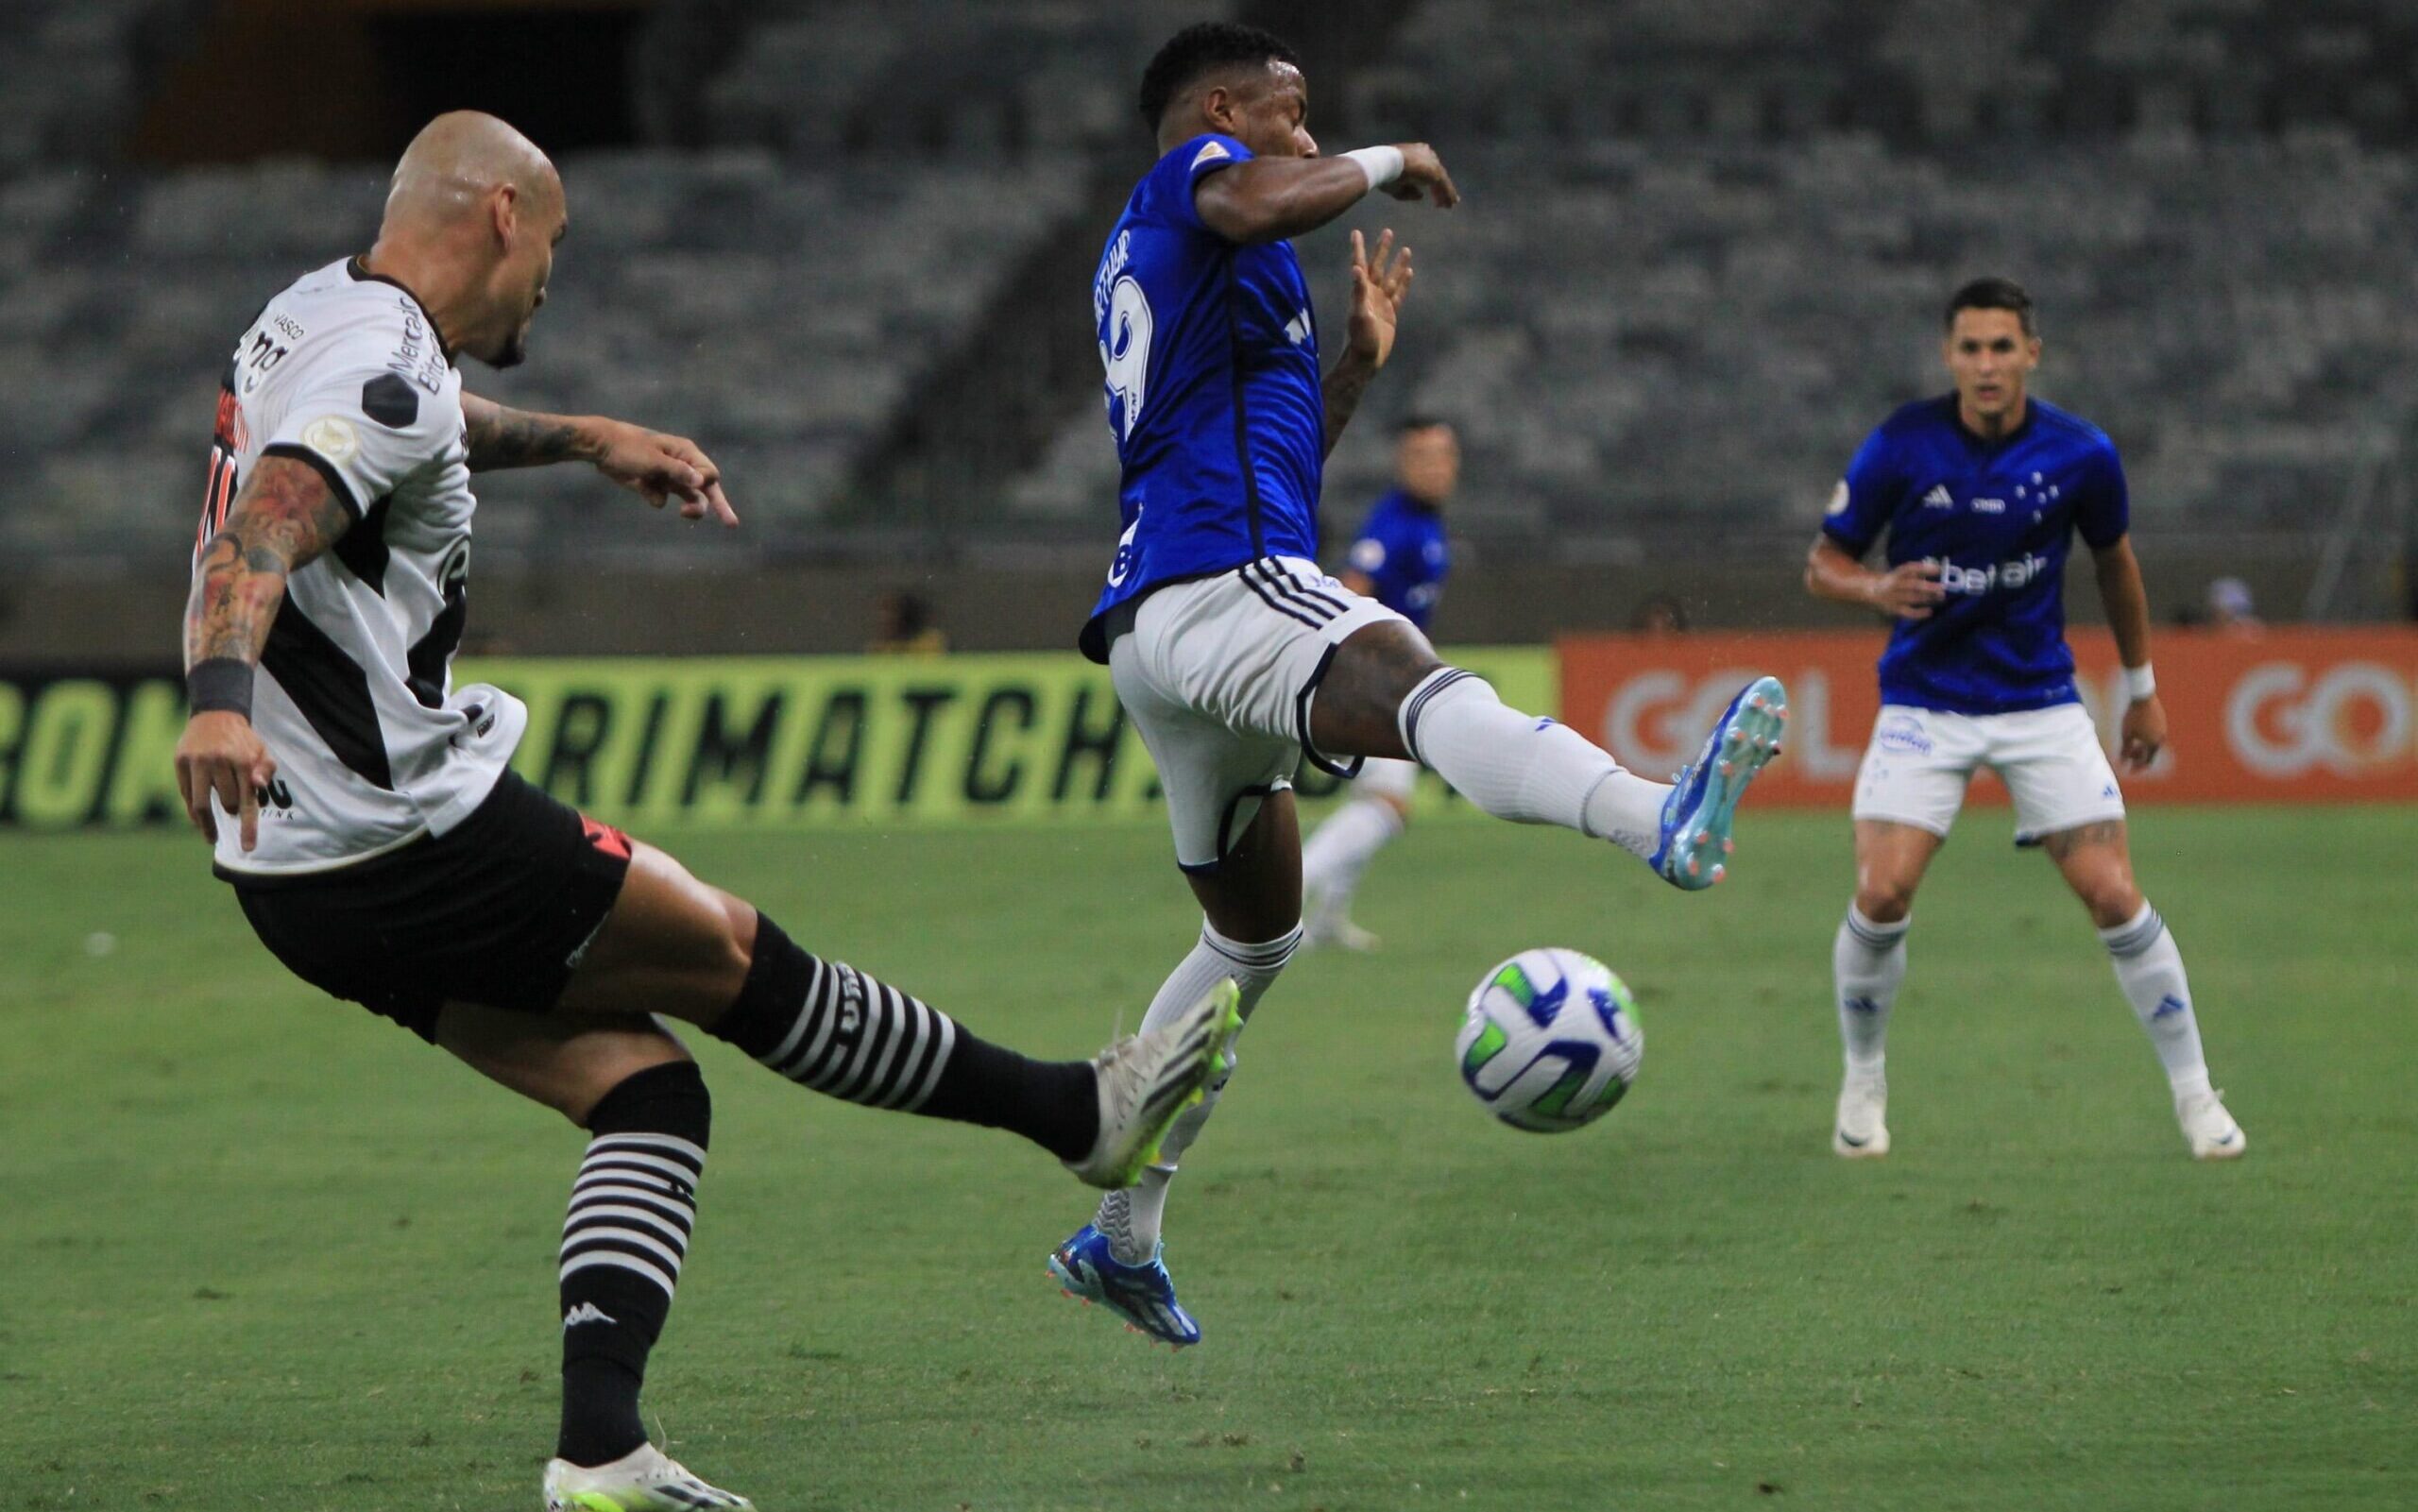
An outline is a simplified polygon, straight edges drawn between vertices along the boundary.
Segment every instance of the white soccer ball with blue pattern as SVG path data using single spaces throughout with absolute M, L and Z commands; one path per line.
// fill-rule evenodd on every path
M 1642 1061 L 1643 1037 L 1629 991 L 1602 962 L 1572 949 L 1541 948 L 1524 951 L 1489 972 L 1472 994 L 1455 1046 L 1463 1079 L 1479 1101 L 1503 1122 L 1528 1131 L 1558 1132 L 1579 1129 L 1610 1110 L 1629 1089 Z

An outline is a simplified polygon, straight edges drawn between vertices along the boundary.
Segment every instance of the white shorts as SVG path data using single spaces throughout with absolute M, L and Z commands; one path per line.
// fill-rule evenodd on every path
M 1154 589 L 1141 602 L 1131 632 L 1117 637 L 1109 650 L 1113 684 L 1158 768 L 1180 862 L 1186 871 L 1210 871 L 1219 863 L 1257 813 L 1261 798 L 1288 788 L 1304 752 L 1335 771 L 1309 744 L 1308 726 L 1312 698 L 1337 650 L 1346 638 L 1370 624 L 1404 620 L 1397 612 L 1354 593 L 1303 558 L 1263 558 L 1238 569 Z
M 2035 710 L 1977 717 L 1896 705 L 1883 705 L 1860 768 L 1852 810 L 1853 818 L 1907 824 L 1945 837 L 1954 822 L 1975 768 L 1988 767 L 2005 782 L 2014 802 L 2017 844 L 2035 844 L 2043 837 L 2090 824 L 2124 818 L 2125 809 L 2117 780 L 2087 711 L 2078 703 Z

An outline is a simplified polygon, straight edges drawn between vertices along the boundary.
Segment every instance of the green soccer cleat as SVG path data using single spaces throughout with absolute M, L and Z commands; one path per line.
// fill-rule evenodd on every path
M 547 1512 L 754 1512 L 753 1502 L 707 1484 L 650 1444 L 643 1444 L 626 1455 L 600 1467 L 578 1467 L 559 1458 L 548 1462 L 543 1482 Z

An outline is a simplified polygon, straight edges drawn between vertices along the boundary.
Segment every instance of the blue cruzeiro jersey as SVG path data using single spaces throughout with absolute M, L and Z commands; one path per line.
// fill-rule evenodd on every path
M 2128 495 L 2120 463 L 2111 440 L 2090 422 L 2033 398 L 2022 424 L 1999 442 L 1987 442 L 1963 427 L 1953 395 L 1902 406 L 1865 440 L 1830 502 L 1821 530 L 1849 553 L 1861 557 L 1885 529 L 1887 564 L 1939 560 L 1946 596 L 1927 620 L 1898 620 L 1878 669 L 1884 702 L 1971 715 L 2008 713 L 2075 702 L 2074 660 L 2063 636 L 2062 574 L 2074 533 L 2094 550 L 2112 546 L 2128 531 Z
M 1377 501 L 1347 555 L 1348 565 L 1371 580 L 1374 598 L 1425 631 L 1450 569 L 1449 543 L 1440 512 L 1396 489 Z
M 1081 647 L 1096 662 L 1107 659 L 1100 617 L 1159 585 L 1220 571 L 1267 554 L 1316 557 L 1317 512 L 1324 455 L 1324 419 L 1316 328 L 1301 263 L 1288 241 L 1239 246 L 1212 231 L 1198 214 L 1193 193 L 1206 176 L 1250 160 L 1251 151 L 1234 138 L 1206 133 L 1172 149 L 1141 179 L 1110 237 L 1092 289 L 1110 424 L 1120 460 L 1122 536 Z

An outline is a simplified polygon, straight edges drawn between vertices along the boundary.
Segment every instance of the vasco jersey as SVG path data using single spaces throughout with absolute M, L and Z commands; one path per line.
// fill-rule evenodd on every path
M 450 664 L 464 627 L 472 510 L 458 374 L 444 352 L 435 324 L 410 292 L 347 261 L 310 273 L 269 301 L 237 345 L 222 384 L 199 545 L 222 524 L 243 480 L 264 455 L 290 457 L 317 469 L 354 520 L 332 549 L 292 573 L 259 665 L 251 721 L 279 769 L 261 802 L 257 848 L 243 852 L 234 821 L 221 812 L 216 861 L 226 873 L 299 874 L 344 865 L 453 827 L 488 795 L 526 725 L 526 708 L 493 687 L 450 688 Z
M 1883 701 L 1973 716 L 2029 710 L 2075 701 L 2074 662 L 2063 636 L 2062 573 L 2075 532 L 2094 550 L 2112 546 L 2128 531 L 2128 492 L 2117 450 L 2098 427 L 2036 399 L 2028 399 L 2026 418 L 2012 433 L 1993 444 L 1965 429 L 1953 395 L 1902 406 L 1859 450 L 1829 506 L 1821 530 L 1859 559 L 1885 529 L 1889 566 L 1918 560 L 1939 561 L 1946 596 L 1927 620 L 1898 620 L 1879 666 Z
M 1349 566 L 1371 579 L 1376 600 L 1425 631 L 1450 569 L 1449 545 L 1441 514 L 1397 488 L 1381 499 L 1372 508 L 1347 557 Z
M 1110 237 L 1092 289 L 1098 338 L 1106 375 L 1106 411 L 1121 464 L 1120 509 L 1123 530 L 1105 586 L 1080 641 L 1087 656 L 1106 661 L 1100 616 L 1159 584 L 1220 571 L 1265 555 L 1316 556 L 1316 516 L 1324 455 L 1324 418 L 1316 327 L 1300 263 L 1288 241 L 1239 246 L 1212 231 L 1198 214 L 1193 193 L 1204 178 L 1252 157 L 1238 140 L 1208 133 L 1173 149 L 1140 181 Z

